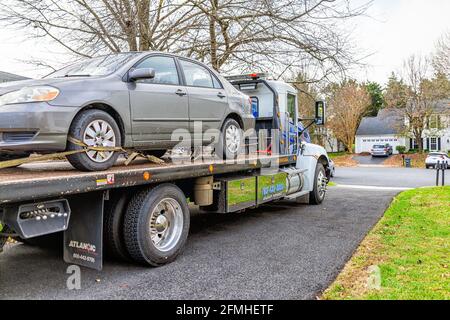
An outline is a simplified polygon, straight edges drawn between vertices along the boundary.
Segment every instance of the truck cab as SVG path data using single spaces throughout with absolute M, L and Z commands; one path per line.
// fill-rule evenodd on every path
M 256 120 L 256 129 L 259 145 L 258 153 L 277 153 L 287 155 L 299 155 L 298 160 L 297 167 L 302 167 L 309 166 L 307 158 L 312 154 L 324 165 L 328 180 L 331 174 L 328 156 L 326 150 L 322 147 L 311 143 L 308 129 L 312 124 L 321 125 L 325 125 L 325 103 L 321 101 L 316 102 L 316 114 L 314 118 L 310 119 L 304 119 L 300 117 L 298 109 L 298 90 L 291 85 L 283 81 L 273 80 L 265 73 L 252 73 L 254 74 L 232 76 L 226 77 L 236 88 L 249 96 L 252 102 L 252 112 Z M 315 164 L 313 168 L 307 168 L 310 170 L 315 170 Z M 279 137 L 276 136 L 278 131 Z M 309 120 L 310 124 L 306 124 Z

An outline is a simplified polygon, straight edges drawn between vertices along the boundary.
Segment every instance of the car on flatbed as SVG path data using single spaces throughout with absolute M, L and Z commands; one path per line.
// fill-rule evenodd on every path
M 229 82 L 213 69 L 195 60 L 171 54 L 158 52 L 128 52 L 93 58 L 66 67 L 40 80 L 27 80 L 0 85 L 0 161 L 23 157 L 33 152 L 46 153 L 82 150 L 86 147 L 105 148 L 67 155 L 67 159 L 75 168 L 85 171 L 97 171 L 109 169 L 116 161 L 120 153 L 112 149 L 121 147 L 145 152 L 159 157 L 179 143 L 178 137 L 171 137 L 174 132 L 190 135 L 190 145 L 202 145 L 211 144 L 211 136 L 204 133 L 213 130 L 219 131 L 214 146 L 218 156 L 227 159 L 235 159 L 243 148 L 242 133 L 254 127 L 255 120 L 251 112 L 251 103 L 248 96 L 234 88 Z M 196 131 L 196 122 L 201 123 L 200 130 Z

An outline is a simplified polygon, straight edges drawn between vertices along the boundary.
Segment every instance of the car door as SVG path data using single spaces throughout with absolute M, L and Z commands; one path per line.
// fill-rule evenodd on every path
M 190 130 L 194 135 L 194 139 L 198 141 L 202 139 L 201 133 L 209 129 L 220 129 L 221 124 L 228 107 L 228 97 L 222 85 L 209 69 L 195 62 L 183 59 L 179 59 L 181 67 L 183 71 L 186 86 L 189 98 L 189 108 Z M 195 122 L 201 122 L 202 126 L 202 131 L 194 130 L 194 126 Z
M 155 77 L 151 79 L 139 80 L 130 84 L 130 104 L 131 110 L 133 139 L 136 146 L 148 146 L 152 148 L 159 147 L 168 147 L 178 143 L 175 141 L 171 142 L 171 136 L 174 130 L 179 129 L 189 130 L 189 108 L 187 92 L 185 87 L 181 85 L 182 81 L 178 70 L 175 58 L 163 55 L 153 55 L 146 58 L 137 64 L 134 68 L 151 68 L 155 70 Z

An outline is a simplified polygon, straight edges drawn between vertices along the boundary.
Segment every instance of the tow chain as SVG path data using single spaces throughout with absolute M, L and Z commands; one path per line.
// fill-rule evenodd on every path
M 117 152 L 128 155 L 126 157 L 125 166 L 127 166 L 133 161 L 139 157 L 146 159 L 151 162 L 157 164 L 164 164 L 164 161 L 152 155 L 148 155 L 132 150 L 128 150 L 121 147 L 97 147 L 89 146 L 82 141 L 69 136 L 67 140 L 71 143 L 83 148 L 82 149 L 49 154 L 30 157 L 12 160 L 2 161 L 0 163 L 0 169 L 10 168 L 19 166 L 23 164 L 32 163 L 42 161 L 47 161 L 59 159 L 71 155 L 80 153 L 84 153 L 89 151 L 108 152 Z

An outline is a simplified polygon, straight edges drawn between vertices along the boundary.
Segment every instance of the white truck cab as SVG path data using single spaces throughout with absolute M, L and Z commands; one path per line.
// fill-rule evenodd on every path
M 283 81 L 272 80 L 264 73 L 251 74 L 226 77 L 236 88 L 249 96 L 252 101 L 252 110 L 256 120 L 256 129 L 260 145 L 263 136 L 262 131 L 279 130 L 279 138 L 273 138 L 274 133 L 269 133 L 268 149 L 258 151 L 291 155 L 297 155 L 297 164 L 295 170 L 301 174 L 304 184 L 302 191 L 290 197 L 298 197 L 314 193 L 314 186 L 318 179 L 329 181 L 331 176 L 330 161 L 326 151 L 323 147 L 302 141 L 301 136 L 304 130 L 313 124 L 320 125 L 325 125 L 325 103 L 320 101 L 316 102 L 316 115 L 314 119 L 301 119 L 298 110 L 298 89 Z M 300 121 L 312 121 L 306 128 L 299 125 Z M 324 189 L 320 193 L 320 197 L 324 197 L 327 188 L 323 185 Z M 319 171 L 320 165 L 324 167 L 325 177 Z M 271 142 L 279 141 L 279 145 L 275 145 Z

